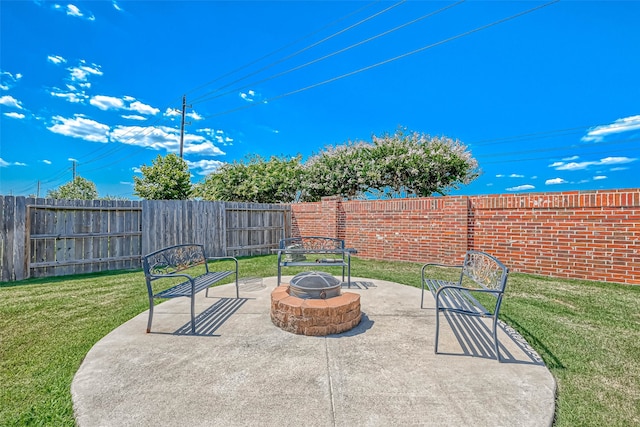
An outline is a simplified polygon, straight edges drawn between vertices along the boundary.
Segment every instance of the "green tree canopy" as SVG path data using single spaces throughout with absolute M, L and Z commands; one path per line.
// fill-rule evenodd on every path
M 194 194 L 206 200 L 213 200 L 236 201 L 263 203 L 286 203 L 294 201 L 299 187 L 301 168 L 301 157 L 288 158 L 273 156 L 267 161 L 258 155 L 248 157 L 244 162 L 236 162 L 222 165 L 218 170 L 207 176 L 203 182 L 195 186 Z
M 79 176 L 76 176 L 73 180 L 57 188 L 47 192 L 47 197 L 55 199 L 86 200 L 93 200 L 98 198 L 98 192 L 94 183 L 86 179 Z
M 185 200 L 189 198 L 192 189 L 189 169 L 187 163 L 181 158 L 175 154 L 168 154 L 164 158 L 160 155 L 152 162 L 152 166 L 141 165 L 142 178 L 138 177 L 134 177 L 134 194 L 144 199 L 155 200 Z

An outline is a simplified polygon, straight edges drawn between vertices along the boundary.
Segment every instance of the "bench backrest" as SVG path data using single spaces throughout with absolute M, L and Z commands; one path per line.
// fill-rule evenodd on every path
M 315 236 L 304 236 L 302 237 L 297 237 L 281 239 L 279 245 L 279 249 L 291 249 L 289 248 L 308 250 L 343 250 L 345 246 L 344 240 L 335 238 Z
M 208 269 L 203 245 L 195 244 L 182 244 L 161 249 L 142 257 L 144 273 L 148 280 L 154 280 L 155 278 L 149 276 L 156 274 L 173 274 L 200 265 L 204 265 L 208 273 Z
M 493 256 L 484 252 L 476 251 L 468 251 L 465 258 L 460 279 L 460 284 L 469 279 L 482 288 L 499 292 L 503 292 L 506 285 L 508 273 L 508 268 Z

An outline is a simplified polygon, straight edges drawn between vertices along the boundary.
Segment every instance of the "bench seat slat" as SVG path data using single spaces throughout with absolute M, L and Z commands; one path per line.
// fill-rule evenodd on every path
M 491 315 L 491 312 L 484 307 L 469 291 L 457 289 L 446 289 L 440 292 L 439 300 L 446 309 L 453 311 L 455 310 L 471 314 L 484 315 Z M 439 288 L 446 286 L 458 286 L 459 283 L 434 279 L 425 279 L 425 283 L 435 297 L 436 294 Z
M 228 270 L 230 271 L 211 272 L 194 278 L 195 282 L 195 291 L 198 293 L 228 276 L 233 274 L 236 272 Z M 179 284 L 168 289 L 161 291 L 153 296 L 157 298 L 171 298 L 191 296 L 191 282 L 187 280 Z

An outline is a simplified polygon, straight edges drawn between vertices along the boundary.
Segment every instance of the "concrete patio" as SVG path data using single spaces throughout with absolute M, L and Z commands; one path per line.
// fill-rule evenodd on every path
M 85 358 L 72 383 L 73 402 L 78 426 L 380 426 L 403 425 L 548 426 L 554 421 L 555 381 L 539 357 L 517 333 L 505 325 L 499 331 L 503 363 L 497 363 L 490 342 L 489 328 L 482 322 L 462 323 L 455 317 L 441 322 L 440 354 L 433 354 L 435 315 L 432 296 L 428 294 L 425 310 L 420 308 L 420 289 L 395 283 L 354 277 L 355 285 L 350 291 L 360 293 L 363 317 L 360 325 L 345 333 L 323 337 L 300 336 L 278 329 L 270 320 L 270 295 L 276 284 L 276 278 L 267 278 L 241 284 L 239 300 L 235 299 L 235 286 L 227 285 L 211 289 L 208 299 L 201 293 L 197 299 L 198 326 L 196 335 L 190 335 L 188 298 L 165 301 L 155 309 L 152 333 L 146 335 L 147 312 L 142 313 L 113 331 L 96 344 Z

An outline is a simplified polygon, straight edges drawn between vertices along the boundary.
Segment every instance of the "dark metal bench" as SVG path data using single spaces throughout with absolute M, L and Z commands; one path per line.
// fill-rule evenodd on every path
M 195 335 L 195 295 L 206 288 L 206 296 L 208 296 L 209 287 L 229 276 L 235 274 L 236 298 L 239 298 L 238 271 L 238 260 L 233 257 L 205 257 L 204 245 L 194 244 L 182 244 L 161 249 L 142 257 L 142 262 L 148 291 L 150 308 L 147 329 L 148 334 L 151 329 L 154 307 L 154 298 L 164 298 L 191 297 L 191 330 Z M 235 261 L 235 270 L 209 271 L 209 261 L 225 259 Z M 154 293 L 152 282 L 159 279 L 176 279 L 183 280 L 179 283 L 159 292 Z M 194 270 L 198 267 L 203 267 L 204 272 Z
M 345 282 L 345 272 L 346 270 L 347 284 L 350 288 L 351 280 L 351 266 L 350 268 L 351 254 L 358 252 L 354 249 L 345 248 L 344 240 L 335 238 L 316 236 L 306 236 L 281 239 L 277 250 L 278 256 L 278 286 L 280 285 L 282 274 L 282 267 L 342 267 L 342 281 Z
M 477 251 L 468 251 L 461 266 L 452 266 L 430 263 L 423 265 L 421 275 L 422 287 L 421 308 L 424 308 L 424 298 L 425 288 L 429 289 L 435 298 L 436 318 L 435 352 L 438 353 L 439 319 L 440 312 L 448 312 L 477 317 L 492 318 L 492 332 L 496 357 L 500 362 L 499 344 L 497 336 L 497 324 L 499 312 L 508 276 L 508 268 L 494 257 L 486 253 Z M 455 281 L 425 277 L 427 270 L 431 267 L 455 268 L 460 269 L 459 279 Z M 495 297 L 495 301 L 488 309 L 476 299 L 483 294 Z

